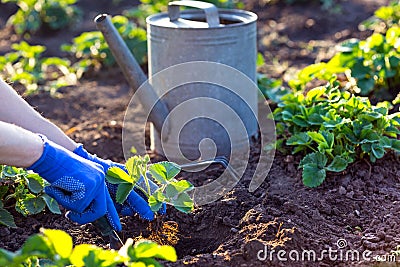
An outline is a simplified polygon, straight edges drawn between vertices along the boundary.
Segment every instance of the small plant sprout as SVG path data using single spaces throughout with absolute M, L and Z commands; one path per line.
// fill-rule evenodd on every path
M 180 166 L 172 162 L 165 161 L 153 164 L 148 164 L 151 159 L 147 156 L 134 156 L 128 159 L 125 165 L 125 170 L 118 167 L 111 167 L 107 172 L 106 178 L 108 182 L 118 185 L 116 196 L 116 201 L 121 204 L 125 201 L 132 190 L 136 189 L 145 195 L 152 210 L 156 211 L 160 209 L 164 201 L 173 206 L 178 210 L 185 213 L 191 212 L 194 207 L 193 201 L 188 192 L 194 188 L 192 184 L 185 180 L 178 180 L 175 178 L 181 170 Z M 160 186 L 158 188 L 152 187 L 149 178 Z

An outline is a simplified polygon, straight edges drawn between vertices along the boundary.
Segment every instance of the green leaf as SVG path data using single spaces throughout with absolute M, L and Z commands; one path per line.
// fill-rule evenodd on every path
M 304 165 L 311 164 L 316 164 L 317 167 L 321 169 L 325 168 L 326 165 L 328 160 L 326 156 L 323 154 L 319 152 L 315 152 L 305 156 L 301 161 L 299 167 L 306 166 Z
M 311 139 L 309 135 L 306 133 L 305 132 L 301 132 L 301 133 L 296 134 L 289 138 L 286 143 L 288 145 L 304 145 L 309 144 L 311 143 Z
M 44 188 L 42 183 L 36 178 L 38 177 L 32 176 L 27 176 L 27 180 L 28 186 L 29 189 L 32 193 L 37 194 L 41 192 L 42 192 L 43 188 Z M 40 179 L 41 179 L 39 175 L 37 175 Z
M 385 152 L 384 148 L 379 144 L 372 144 L 371 149 L 374 156 L 378 159 L 382 158 L 384 156 Z
M 5 177 L 9 177 L 11 178 L 16 177 L 18 173 L 16 172 L 17 168 L 10 166 L 4 166 L 3 171 L 2 169 L 2 173 Z
M 134 254 L 136 258 L 136 259 L 151 258 L 158 258 L 164 260 L 175 262 L 177 259 L 176 251 L 173 247 L 164 245 L 162 246 L 154 242 L 146 240 L 144 240 L 137 242 L 134 246 Z
M 175 163 L 171 162 L 163 161 L 165 162 L 161 162 L 153 164 L 149 166 L 149 170 L 151 174 L 160 184 L 165 184 L 167 180 L 168 181 L 172 179 L 179 173 L 181 169 L 180 166 Z
M 344 171 L 347 167 L 348 163 L 347 160 L 339 156 L 335 156 L 335 157 L 333 160 L 326 168 L 327 171 L 338 172 Z
M 380 136 L 374 131 L 370 129 L 363 129 L 361 132 L 360 138 L 362 141 L 363 142 L 376 142 L 380 140 Z
M 10 251 L 5 250 L 0 248 L 0 266 L 11 266 L 16 263 L 15 260 L 15 258 L 19 255 L 16 253 L 14 253 Z
M 61 230 L 41 229 L 41 231 L 48 239 L 51 243 L 54 248 L 56 253 L 62 258 L 68 258 L 72 252 L 73 244 L 72 238 L 68 234 Z
M 1 185 L 0 188 L 0 204 L 1 202 L 1 201 L 3 198 L 7 193 L 9 189 L 9 187 L 5 185 Z
M 332 149 L 334 144 L 334 134 L 330 132 L 326 131 L 321 131 L 321 135 L 322 134 L 329 149 Z
M 364 78 L 357 81 L 357 85 L 360 89 L 361 90 L 360 94 L 363 95 L 368 95 L 373 89 L 375 85 L 375 80 L 372 78 Z
M 324 168 L 319 168 L 317 164 L 310 163 L 312 164 L 307 164 L 303 166 L 303 171 L 302 176 L 304 185 L 305 185 L 312 188 L 321 185 L 323 181 L 324 181 L 326 176 L 326 172 Z
M 16 227 L 13 216 L 12 217 L 11 213 L 6 210 L 2 208 L 0 208 L 0 224 L 2 224 L 8 227 Z
M 148 202 L 150 207 L 153 212 L 157 212 L 162 206 L 163 202 L 158 201 L 153 195 L 149 197 Z
M 75 247 L 72 252 L 69 259 L 70 259 L 71 264 L 78 267 L 85 266 L 85 264 L 83 260 L 88 256 L 89 252 L 97 249 L 99 248 L 94 245 L 88 244 L 80 244 Z
M 44 199 L 39 196 L 27 196 L 26 198 L 22 200 L 23 205 L 27 210 L 29 213 L 30 214 L 37 214 L 44 210 L 46 204 L 44 200 Z
M 162 189 L 160 189 L 156 191 L 149 197 L 148 202 L 150 207 L 153 212 L 158 211 L 161 207 L 163 202 L 167 201 L 168 199 L 166 198 L 161 190 Z
M 42 197 L 46 204 L 48 208 L 52 213 L 57 214 L 61 214 L 61 212 L 59 206 L 59 205 L 56 200 L 49 196 L 50 195 L 44 194 L 40 197 Z
M 326 141 L 324 137 L 321 133 L 313 132 L 307 132 L 308 136 L 310 136 L 313 141 L 314 141 L 318 144 L 322 143 L 326 143 Z
M 133 184 L 123 183 L 121 184 L 119 184 L 117 190 L 116 195 L 116 199 L 117 203 L 122 204 L 123 204 L 134 187 L 134 185 Z
M 34 255 L 42 258 L 46 258 L 51 259 L 55 255 L 55 251 L 53 247 L 47 238 L 41 235 L 37 234 L 28 238 L 26 242 L 24 244 L 22 248 L 22 253 L 26 255 Z
M 186 192 L 179 194 L 177 198 L 172 199 L 171 202 L 176 209 L 180 211 L 185 213 L 189 213 L 194 209 L 194 205 L 193 201 L 190 197 Z
M 133 180 L 125 171 L 118 167 L 111 167 L 107 170 L 107 174 L 106 177 L 107 181 L 113 184 L 127 183 L 131 184 L 134 182 Z
M 306 100 L 312 102 L 316 101 L 314 100 L 319 100 L 320 97 L 323 96 L 326 91 L 326 88 L 322 86 L 314 88 L 309 91 L 308 92 L 306 96 Z
M 304 116 L 300 115 L 295 115 L 292 119 L 293 123 L 301 127 L 309 127 L 310 125 Z
M 400 140 L 395 139 L 391 139 L 392 143 L 391 144 L 392 149 L 396 151 L 396 152 L 400 152 Z
M 189 191 L 193 189 L 194 187 L 191 183 L 185 180 L 180 180 L 182 181 L 172 182 L 167 185 L 165 190 L 167 198 L 172 198 L 180 193 Z

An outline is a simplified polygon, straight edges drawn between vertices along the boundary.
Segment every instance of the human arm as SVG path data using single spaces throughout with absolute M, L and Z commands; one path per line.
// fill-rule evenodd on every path
M 82 224 L 94 221 L 102 216 L 106 215 L 114 229 L 120 232 L 121 228 L 118 216 L 109 194 L 106 188 L 104 179 L 105 175 L 102 166 L 82 158 L 42 136 L 30 132 L 18 126 L 0 121 L 0 164 L 29 168 L 40 175 L 51 184 L 45 188 L 45 192 L 68 210 L 67 216 L 72 220 Z
M 30 166 L 39 159 L 42 154 L 43 150 L 43 144 L 41 139 L 39 136 L 20 127 L 12 124 L 0 121 L 0 164 L 8 165 L 25 168 Z
M 18 95 L 16 91 L 12 88 L 4 81 L 0 79 L 0 104 L 0 121 L 6 122 L 17 125 L 25 129 L 34 133 L 39 133 L 44 135 L 54 142 L 67 149 L 73 151 L 79 145 L 62 132 L 63 131 L 51 122 L 45 118 Z
M 98 158 L 97 156 L 90 154 L 84 149 L 82 145 L 76 143 L 66 135 L 55 125 L 43 117 L 36 111 L 24 100 L 7 84 L 2 80 L 0 80 L 0 101 L 5 104 L 0 106 L 0 121 L 7 122 L 10 124 L 15 124 L 27 130 L 19 129 L 21 136 L 8 150 L 9 154 L 14 156 L 7 160 L 7 155 L 5 155 L 5 160 L 2 164 L 24 167 L 30 166 L 32 160 L 39 157 L 23 158 L 27 154 L 20 155 L 19 152 L 32 152 L 32 149 L 39 149 L 29 146 L 37 144 L 29 144 L 38 138 L 33 133 L 29 133 L 29 131 L 42 134 L 55 143 L 83 158 L 99 164 L 104 168 L 104 173 L 112 165 L 116 165 L 116 163 Z M 154 216 L 145 200 L 134 192 L 129 195 L 129 201 L 122 209 L 123 215 L 130 215 L 137 213 L 144 218 L 151 220 Z M 115 201 L 115 192 L 114 188 L 110 188 L 110 184 L 106 184 Z M 10 134 L 7 138 L 8 145 L 10 145 L 10 139 L 13 134 Z M 1 153 L 0 155 L 0 165 L 1 163 Z M 20 161 L 25 159 L 27 162 Z M 165 211 L 165 206 L 163 210 Z

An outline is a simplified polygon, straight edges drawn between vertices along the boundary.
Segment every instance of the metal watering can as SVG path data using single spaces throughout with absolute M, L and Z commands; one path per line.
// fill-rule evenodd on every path
M 166 155 L 165 151 L 178 148 L 187 159 L 210 158 L 217 156 L 229 156 L 233 147 L 239 147 L 258 133 L 257 114 L 257 88 L 247 88 L 234 92 L 216 84 L 197 82 L 178 86 L 172 90 L 163 87 L 169 82 L 166 80 L 143 91 L 137 91 L 139 98 L 144 109 L 149 112 L 149 121 L 153 122 L 151 134 L 152 148 L 159 154 Z M 150 81 L 158 73 L 170 67 L 183 63 L 200 61 L 205 62 L 215 62 L 227 65 L 245 74 L 250 81 L 256 82 L 256 59 L 257 55 L 256 30 L 257 16 L 251 12 L 239 10 L 218 9 L 213 4 L 197 1 L 175 1 L 169 3 L 167 13 L 156 14 L 147 18 L 149 77 Z M 98 29 L 102 32 L 117 62 L 121 68 L 131 87 L 136 91 L 147 79 L 144 73 L 113 25 L 109 15 L 102 14 L 95 18 Z M 226 131 L 220 122 L 201 116 L 182 123 L 182 118 L 178 115 L 171 115 L 174 109 L 186 101 L 191 100 L 190 109 L 223 113 L 223 109 L 216 107 L 213 102 L 195 101 L 204 98 L 214 99 L 229 106 L 236 114 L 245 128 L 245 134 L 236 135 Z M 233 129 L 238 122 L 230 116 L 223 114 L 219 114 L 226 124 L 231 124 L 229 128 Z M 206 139 L 211 139 L 215 144 L 202 144 L 202 151 L 199 150 L 199 144 Z M 181 5 L 195 9 L 180 11 Z M 176 75 L 185 75 L 185 73 L 176 73 Z M 163 128 L 162 140 L 160 137 Z

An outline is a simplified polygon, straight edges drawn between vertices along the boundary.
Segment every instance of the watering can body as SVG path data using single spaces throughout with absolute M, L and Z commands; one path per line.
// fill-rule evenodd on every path
M 149 63 L 149 80 L 157 94 L 170 110 L 180 109 L 169 117 L 169 139 L 161 141 L 160 132 L 153 128 L 151 132 L 151 139 L 152 147 L 157 153 L 179 158 L 183 156 L 191 160 L 202 158 L 211 158 L 215 156 L 229 156 L 233 149 L 237 149 L 248 144 L 250 138 L 257 135 L 258 131 L 257 116 L 257 100 L 258 94 L 256 86 L 251 86 L 247 88 L 227 88 L 222 85 L 230 83 L 226 80 L 240 79 L 240 73 L 256 84 L 256 59 L 257 55 L 256 28 L 257 16 L 253 13 L 240 10 L 231 10 L 217 9 L 210 4 L 196 1 L 177 1 L 170 4 L 168 13 L 160 13 L 147 18 L 148 49 Z M 153 79 L 157 74 L 166 70 L 171 67 L 178 69 L 160 79 Z M 224 64 L 236 70 L 235 72 L 224 73 L 224 68 L 214 68 L 215 64 L 209 62 Z M 198 65 L 187 68 L 175 68 L 175 66 L 196 61 Z M 238 123 L 242 123 L 247 131 L 238 133 L 234 130 Z M 199 8 L 180 11 L 179 5 L 187 5 Z M 170 80 L 187 81 L 192 76 L 192 83 L 178 82 L 178 86 Z M 198 115 L 191 118 L 186 117 L 188 113 Z M 195 76 L 201 70 L 203 75 Z M 202 142 L 202 140 L 213 140 L 209 142 Z M 182 105 L 189 101 L 190 105 Z M 171 89 L 172 84 L 177 87 Z M 224 80 L 219 83 L 218 79 Z

